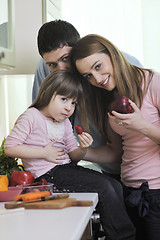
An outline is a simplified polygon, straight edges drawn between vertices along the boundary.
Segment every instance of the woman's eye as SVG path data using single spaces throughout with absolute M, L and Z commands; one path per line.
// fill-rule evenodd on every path
M 101 65 L 102 64 L 99 64 L 95 66 L 95 69 L 98 70 L 100 69 Z
M 87 74 L 87 75 L 83 77 L 88 80 L 91 78 L 91 74 Z

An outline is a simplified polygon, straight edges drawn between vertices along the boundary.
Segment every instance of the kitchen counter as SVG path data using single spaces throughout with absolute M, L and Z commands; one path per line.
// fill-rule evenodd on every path
M 13 211 L 11 210 L 6 210 L 8 213 L 0 214 L 0 231 L 1 239 L 6 240 L 14 239 L 19 240 L 27 240 L 31 239 L 40 240 L 48 239 L 57 240 L 80 240 L 86 227 L 98 201 L 98 193 L 70 193 L 70 198 L 75 198 L 78 200 L 89 200 L 93 201 L 93 206 L 89 207 L 69 207 L 62 209 L 41 209 L 43 210 L 37 209 L 32 210 L 26 209 L 27 210 L 22 209 L 16 210 L 10 213 L 7 211 Z M 1 209 L 4 205 L 4 203 L 0 203 Z

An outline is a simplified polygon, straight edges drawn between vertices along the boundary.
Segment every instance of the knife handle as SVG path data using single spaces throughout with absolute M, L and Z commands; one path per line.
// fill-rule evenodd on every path
M 69 196 L 69 195 L 67 192 L 66 194 L 62 194 L 52 195 L 44 197 L 41 198 L 42 201 L 51 200 L 55 199 L 59 199 L 68 198 Z

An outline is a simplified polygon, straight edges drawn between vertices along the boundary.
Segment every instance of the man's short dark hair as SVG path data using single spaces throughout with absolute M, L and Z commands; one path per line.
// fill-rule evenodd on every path
M 60 20 L 56 20 L 54 21 L 48 22 L 42 25 L 40 29 L 39 30 L 37 40 L 39 53 L 43 58 L 44 53 L 50 52 L 64 46 L 68 46 L 73 47 L 77 42 L 80 38 L 80 36 L 78 32 L 74 26 L 66 21 Z

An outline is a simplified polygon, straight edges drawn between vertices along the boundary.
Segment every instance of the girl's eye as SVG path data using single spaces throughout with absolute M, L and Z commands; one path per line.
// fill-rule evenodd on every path
M 60 99 L 62 99 L 62 101 L 66 101 L 68 99 L 64 97 Z
M 77 102 L 75 101 L 71 103 L 73 104 L 72 105 L 76 106 L 77 104 Z

